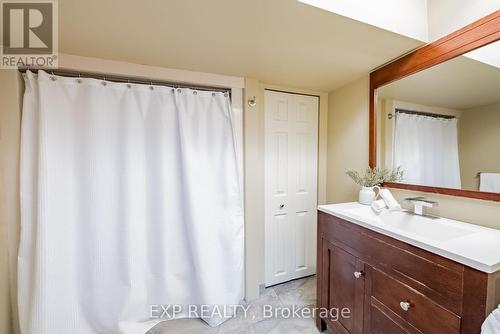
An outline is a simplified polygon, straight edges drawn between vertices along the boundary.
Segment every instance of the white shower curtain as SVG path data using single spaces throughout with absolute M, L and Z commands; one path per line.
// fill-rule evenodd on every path
M 152 308 L 170 304 L 206 304 L 215 305 L 238 304 L 243 298 L 244 268 L 243 212 L 237 148 L 230 99 L 223 93 L 143 85 L 134 85 L 55 76 L 40 71 L 38 76 L 27 72 L 22 121 L 21 168 L 21 237 L 19 253 L 19 308 L 22 333 L 68 334 L 73 333 L 143 333 L 160 320 L 150 316 Z M 223 319 L 208 317 L 207 321 L 214 326 Z
M 394 146 L 393 165 L 402 167 L 404 171 L 404 182 L 410 184 L 461 189 L 459 160 L 457 118 L 448 119 L 428 116 L 403 113 L 397 112 L 396 117 L 394 139 Z

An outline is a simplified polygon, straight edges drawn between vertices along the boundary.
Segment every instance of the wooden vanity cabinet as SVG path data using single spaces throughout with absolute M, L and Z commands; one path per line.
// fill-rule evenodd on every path
M 480 333 L 480 327 L 486 317 L 500 302 L 500 274 L 487 274 L 421 249 L 319 211 L 318 216 L 318 264 L 317 268 L 318 292 L 318 305 L 319 309 L 338 310 L 325 317 L 321 311 L 317 313 L 317 325 L 320 330 L 328 329 L 331 333 L 350 334 L 397 334 L 401 333 L 448 334 L 471 334 Z M 350 309 L 350 317 L 346 318 L 335 316 L 344 308 Z

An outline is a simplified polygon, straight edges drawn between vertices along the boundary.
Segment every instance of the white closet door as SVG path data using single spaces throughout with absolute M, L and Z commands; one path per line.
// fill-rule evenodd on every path
M 269 91 L 265 91 L 265 193 L 266 287 L 293 279 L 314 274 L 316 270 L 316 232 L 318 137 L 318 97 Z

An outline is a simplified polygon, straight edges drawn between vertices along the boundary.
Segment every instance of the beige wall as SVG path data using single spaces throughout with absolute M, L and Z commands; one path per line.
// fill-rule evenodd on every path
M 245 171 L 244 175 L 245 195 L 245 247 L 246 281 L 246 296 L 247 300 L 256 299 L 259 295 L 259 285 L 264 282 L 264 224 L 263 226 L 264 218 L 264 158 L 263 154 L 264 148 L 264 117 L 262 109 L 263 99 L 263 93 L 260 87 L 259 81 L 254 79 L 245 79 L 244 105 L 245 109 L 244 118 L 244 167 Z M 257 104 L 254 108 L 247 105 L 246 101 L 254 95 L 257 100 Z
M 329 94 L 328 131 L 327 174 L 327 203 L 336 203 L 356 200 L 359 189 L 345 174 L 347 169 L 363 170 L 368 167 L 368 126 L 369 80 L 366 76 L 334 91 Z
M 345 170 L 350 168 L 361 169 L 366 168 L 368 164 L 368 135 L 369 113 L 369 101 L 368 76 L 365 77 L 334 91 L 329 94 L 328 131 L 328 147 L 327 202 L 332 203 L 351 201 L 356 201 L 359 188 L 345 175 Z M 404 205 L 403 199 L 409 196 L 422 195 L 438 201 L 440 206 L 432 209 L 430 213 L 445 217 L 494 228 L 500 229 L 500 203 L 441 195 L 392 189 L 392 191 L 398 200 Z
M 474 190 L 479 190 L 479 179 L 476 174 L 479 172 L 500 172 L 500 156 L 499 152 L 500 144 L 500 102 L 496 104 L 465 110 L 462 114 L 459 124 L 459 141 L 462 188 Z
M 246 296 L 249 301 L 259 296 L 259 286 L 265 283 L 265 249 L 264 182 L 264 89 L 272 89 L 294 93 L 318 95 L 320 100 L 319 113 L 318 180 L 318 200 L 320 204 L 326 203 L 327 141 L 328 95 L 327 93 L 274 85 L 263 83 L 256 79 L 246 78 L 245 83 L 245 118 L 244 122 L 245 140 L 245 201 L 246 241 Z M 248 106 L 247 100 L 254 96 L 257 100 L 257 105 L 253 107 Z
M 0 190 L 0 311 L 0 333 L 6 333 L 17 332 L 17 319 L 17 311 L 16 294 L 11 291 L 16 291 L 16 272 L 19 219 L 19 190 L 18 183 L 20 124 L 20 116 L 21 80 L 17 71 L 7 70 L 0 70 Z

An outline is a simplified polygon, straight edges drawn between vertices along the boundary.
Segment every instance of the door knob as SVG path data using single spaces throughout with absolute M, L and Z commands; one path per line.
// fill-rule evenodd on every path
M 281 208 L 279 209 L 283 209 L 285 205 L 283 204 L 282 203 L 279 207 Z
M 364 274 L 362 271 L 357 271 L 355 272 L 354 273 L 354 277 L 357 279 L 361 278 Z
M 399 303 L 401 304 L 400 305 L 401 309 L 403 309 L 405 312 L 409 310 L 411 306 L 412 305 L 408 302 L 403 301 Z

